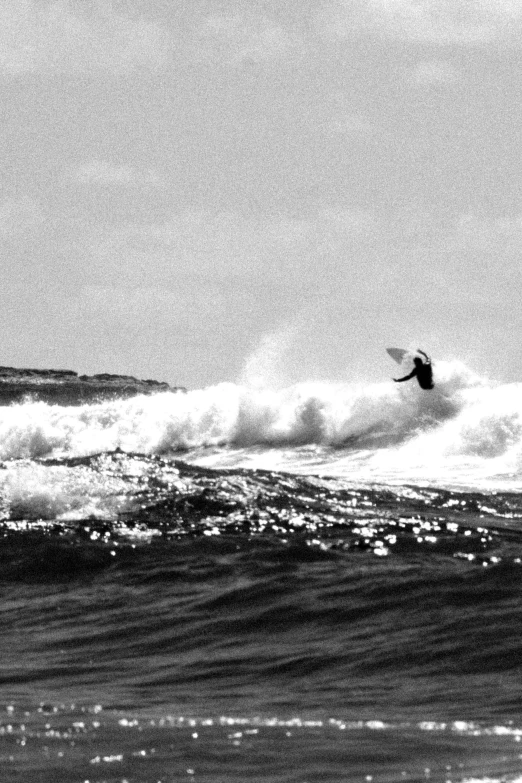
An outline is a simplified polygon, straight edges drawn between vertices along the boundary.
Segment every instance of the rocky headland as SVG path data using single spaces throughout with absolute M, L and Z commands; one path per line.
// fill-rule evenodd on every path
M 142 394 L 153 394 L 163 392 L 186 392 L 185 388 L 154 380 L 141 380 L 131 376 L 110 374 L 80 375 L 72 370 L 32 369 L 5 367 L 0 367 L 0 406 L 32 400 L 37 400 L 52 404 L 67 405 L 77 405 L 131 397 Z

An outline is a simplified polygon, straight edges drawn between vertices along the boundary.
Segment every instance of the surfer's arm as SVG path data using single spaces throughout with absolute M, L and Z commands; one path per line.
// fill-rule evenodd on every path
M 401 382 L 406 381 L 414 377 L 417 373 L 416 369 L 414 369 L 411 373 L 401 378 L 397 379 L 398 378 L 394 378 L 392 379 L 396 382 Z
M 430 357 L 423 351 L 421 349 L 417 349 L 417 352 L 426 358 L 426 363 L 431 363 Z

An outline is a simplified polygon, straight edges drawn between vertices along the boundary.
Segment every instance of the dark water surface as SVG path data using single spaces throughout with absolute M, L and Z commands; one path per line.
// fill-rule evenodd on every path
M 7 496 L 1 527 L 1 671 L 0 764 L 2 781 L 144 781 L 361 781 L 515 779 L 522 769 L 522 664 L 520 634 L 522 623 L 522 496 L 516 493 L 459 492 L 425 487 L 350 487 L 340 480 L 251 470 L 212 470 L 160 457 L 114 453 L 90 457 L 33 461 L 4 467 L 6 475 L 16 470 L 20 484 L 39 481 L 39 487 L 61 487 L 61 499 L 36 492 Z M 73 497 L 102 495 L 114 510 L 109 518 L 75 518 Z M 63 502 L 66 483 L 71 513 L 56 514 L 56 504 Z

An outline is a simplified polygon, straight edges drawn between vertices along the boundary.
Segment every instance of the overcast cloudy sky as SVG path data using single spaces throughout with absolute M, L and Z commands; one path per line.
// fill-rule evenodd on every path
M 522 195 L 521 182 L 522 2 L 516 0 L 179 0 L 0 0 L 1 177 L 0 212 L 2 365 L 70 368 L 82 372 L 119 372 L 177 382 L 192 388 L 263 371 L 263 356 L 279 381 L 386 379 L 396 369 L 382 350 L 389 345 L 420 346 L 437 358 L 458 357 L 500 381 L 522 379 Z

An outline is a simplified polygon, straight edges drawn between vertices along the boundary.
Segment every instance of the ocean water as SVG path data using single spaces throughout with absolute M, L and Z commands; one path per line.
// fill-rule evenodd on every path
M 224 384 L 201 390 L 100 398 L 93 382 L 87 400 L 74 404 L 55 377 L 53 403 L 40 398 L 33 382 L 21 400 L 0 407 L 0 779 L 1 783 L 168 783 L 187 780 L 202 783 L 317 783 L 423 781 L 462 783 L 522 780 L 522 384 L 499 384 L 480 378 L 461 363 L 436 364 L 436 389 L 425 393 L 415 384 L 301 384 L 281 391 Z

